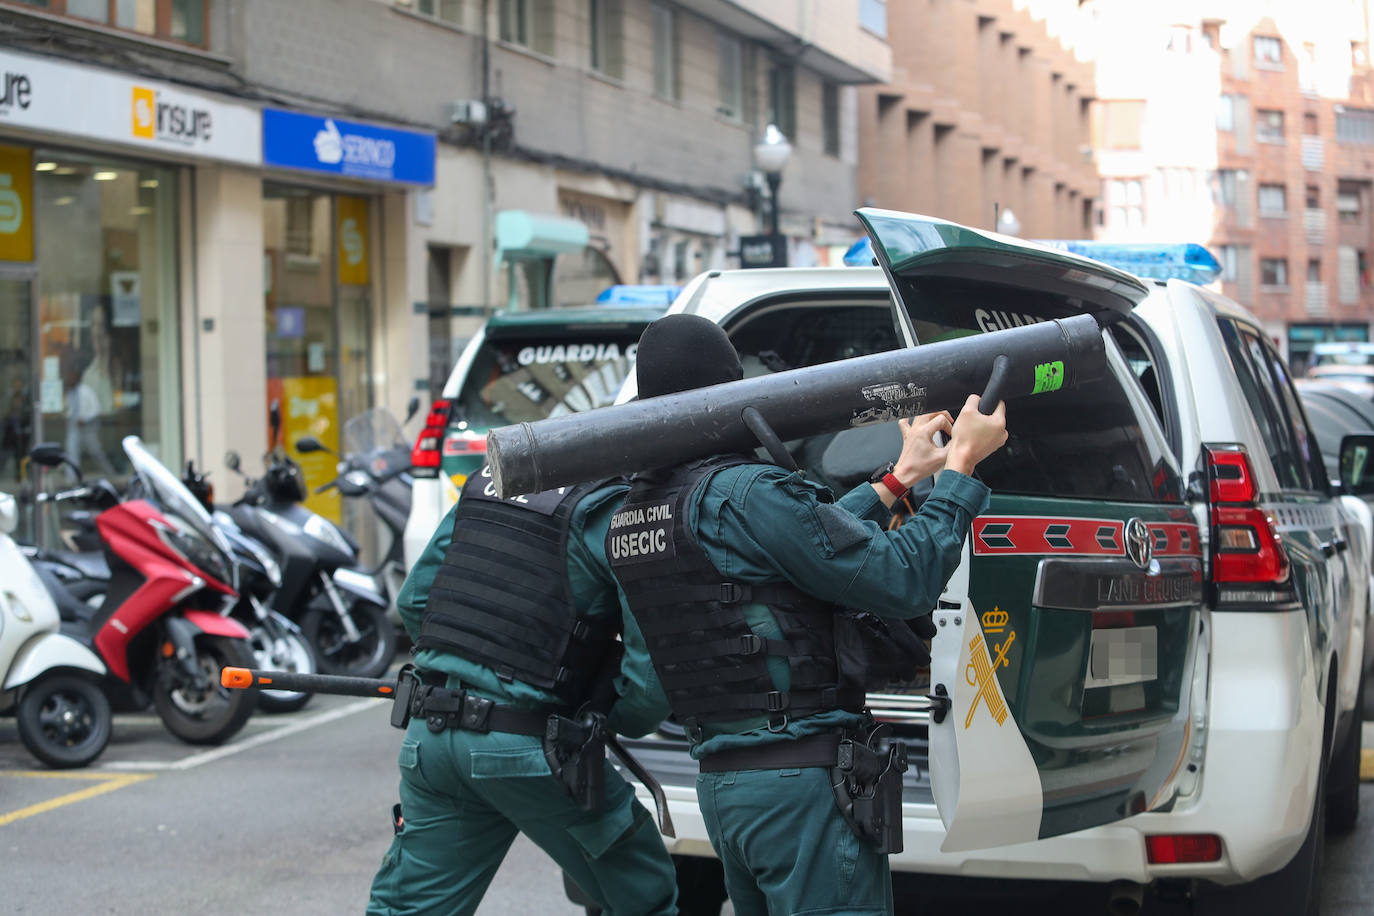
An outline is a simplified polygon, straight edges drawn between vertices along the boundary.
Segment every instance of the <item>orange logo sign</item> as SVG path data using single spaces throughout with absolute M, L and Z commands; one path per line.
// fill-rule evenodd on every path
M 134 85 L 132 92 L 132 135 L 137 138 L 154 140 L 156 124 L 156 102 L 154 89 Z

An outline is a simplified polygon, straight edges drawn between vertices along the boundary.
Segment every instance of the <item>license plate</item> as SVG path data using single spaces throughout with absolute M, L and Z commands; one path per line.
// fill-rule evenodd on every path
M 1086 688 L 1109 687 L 1152 681 L 1157 678 L 1158 635 L 1156 626 L 1142 627 L 1096 629 L 1092 631 L 1091 649 L 1085 683 Z

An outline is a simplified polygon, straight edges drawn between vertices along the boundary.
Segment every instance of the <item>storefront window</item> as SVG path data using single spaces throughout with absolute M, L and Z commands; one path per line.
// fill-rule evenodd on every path
M 307 506 L 336 520 L 346 521 L 345 508 L 336 490 L 314 495 L 313 488 L 334 478 L 337 458 L 327 453 L 300 454 L 293 448 L 297 438 L 311 434 L 337 454 L 344 422 L 370 408 L 369 329 L 372 251 L 369 199 L 304 188 L 267 184 L 264 188 L 265 295 L 268 398 L 279 402 L 283 423 L 280 443 L 302 467 L 310 495 Z
M 176 178 L 172 170 L 100 157 L 38 149 L 33 153 L 37 275 L 38 361 L 32 368 L 36 378 L 42 439 L 60 441 L 85 474 L 116 478 L 126 476 L 129 466 L 120 444 L 125 435 L 135 434 L 170 467 L 176 468 L 181 458 L 177 281 Z

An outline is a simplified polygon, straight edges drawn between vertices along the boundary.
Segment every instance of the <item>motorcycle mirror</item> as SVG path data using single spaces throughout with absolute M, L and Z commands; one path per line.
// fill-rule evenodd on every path
M 241 461 L 238 453 L 234 450 L 228 450 L 224 457 L 224 464 L 231 470 L 237 472 L 240 470 Z
M 80 469 L 65 451 L 60 444 L 53 442 L 38 443 L 31 449 L 29 456 L 32 461 L 46 468 L 54 468 L 64 464 L 70 466 L 76 473 L 79 480 L 82 476 Z
M 305 436 L 296 440 L 295 445 L 296 451 L 303 454 L 322 451 L 330 452 L 330 449 L 313 436 Z
M 269 408 L 269 420 L 272 436 L 271 446 L 275 446 L 279 435 L 282 423 L 279 401 L 275 398 L 271 400 Z
M 409 422 L 418 412 L 420 405 L 420 400 L 418 396 L 412 396 L 407 403 L 407 410 L 405 419 L 403 425 Z

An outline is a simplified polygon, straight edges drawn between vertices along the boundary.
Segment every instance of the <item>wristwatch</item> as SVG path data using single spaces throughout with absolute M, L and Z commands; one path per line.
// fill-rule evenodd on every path
M 895 462 L 889 462 L 873 472 L 869 479 L 870 483 L 883 485 L 898 500 L 902 499 L 908 492 L 909 488 L 903 485 L 894 473 Z

